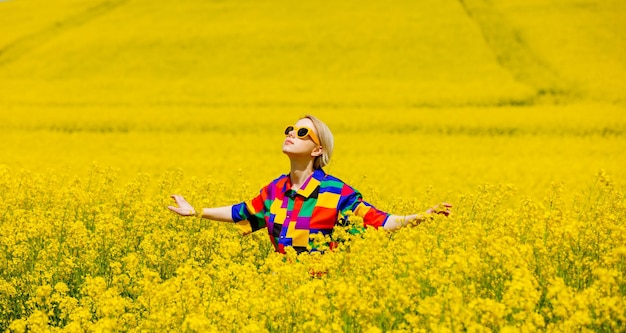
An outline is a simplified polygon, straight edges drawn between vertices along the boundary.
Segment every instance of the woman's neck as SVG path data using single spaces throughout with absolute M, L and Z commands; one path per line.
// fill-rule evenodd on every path
M 313 172 L 313 165 L 312 161 L 307 161 L 307 163 L 298 163 L 297 161 L 291 160 L 291 165 L 290 178 L 293 190 L 297 190 L 300 189 L 304 182 L 310 177 Z

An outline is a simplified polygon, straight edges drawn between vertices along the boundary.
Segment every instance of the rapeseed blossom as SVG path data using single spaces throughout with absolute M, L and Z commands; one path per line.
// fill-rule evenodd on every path
M 338 227 L 331 238 L 321 236 L 313 241 L 320 245 L 337 240 L 337 250 L 298 254 L 289 247 L 285 255 L 274 253 L 265 236 L 253 234 L 243 237 L 235 226 L 193 218 L 182 220 L 164 210 L 167 190 L 154 186 L 168 182 L 141 175 L 123 186 L 109 185 L 111 179 L 95 165 L 89 182 L 78 178 L 63 183 L 48 175 L 4 169 L 0 183 L 9 195 L 2 198 L 6 208 L 2 226 L 1 327 L 15 331 L 101 331 L 185 330 L 196 331 L 283 331 L 292 329 L 324 332 L 392 330 L 403 331 L 518 331 L 619 330 L 626 317 L 624 296 L 626 247 L 625 208 L 623 194 L 605 172 L 598 173 L 596 184 L 588 194 L 596 201 L 564 203 L 559 197 L 564 184 L 556 184 L 544 201 L 524 196 L 516 205 L 504 207 L 504 199 L 514 197 L 512 188 L 486 185 L 463 197 L 473 205 L 459 206 L 449 218 L 437 215 L 417 226 L 394 232 L 370 229 L 354 235 L 349 228 L 362 226 L 362 220 L 351 215 L 352 226 Z M 477 206 L 489 206 L 490 213 Z

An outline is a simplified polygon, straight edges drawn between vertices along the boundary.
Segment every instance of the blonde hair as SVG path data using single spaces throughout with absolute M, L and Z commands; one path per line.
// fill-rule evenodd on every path
M 319 119 L 314 116 L 307 114 L 301 119 L 305 118 L 311 120 L 317 132 L 317 135 L 320 141 L 320 145 L 322 146 L 322 155 L 316 157 L 313 164 L 314 169 L 320 169 L 329 164 L 331 156 L 333 151 L 334 141 L 333 135 L 329 127 L 323 122 Z

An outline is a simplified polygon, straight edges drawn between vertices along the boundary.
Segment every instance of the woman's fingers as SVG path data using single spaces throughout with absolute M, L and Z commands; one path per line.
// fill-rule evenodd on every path
M 442 214 L 446 216 L 447 216 L 451 213 L 451 209 L 452 205 L 445 203 L 443 203 L 443 208 L 440 208 L 437 212 L 438 214 Z
M 186 202 L 184 198 L 182 196 L 178 195 L 172 195 L 171 197 L 175 200 L 178 205 L 180 206 L 182 202 L 183 203 Z
M 178 213 L 179 213 L 179 207 L 172 206 L 168 206 L 167 208 L 172 211 Z
M 195 210 L 192 208 L 184 208 L 172 206 L 168 206 L 168 209 L 180 215 L 185 216 L 190 216 L 195 215 Z
M 182 208 L 187 208 L 191 206 L 182 196 L 178 195 L 172 195 L 171 197 L 175 200 L 177 205 Z
M 171 195 L 171 196 L 175 201 L 177 205 L 178 206 L 171 206 L 173 205 L 168 206 L 168 209 L 180 215 L 186 216 L 190 216 L 195 214 L 195 210 L 194 209 L 182 196 L 178 195 Z
M 444 202 L 445 203 L 438 204 L 434 206 L 426 211 L 429 214 L 435 213 L 437 214 L 441 214 L 447 216 L 451 213 L 451 209 L 452 205 Z

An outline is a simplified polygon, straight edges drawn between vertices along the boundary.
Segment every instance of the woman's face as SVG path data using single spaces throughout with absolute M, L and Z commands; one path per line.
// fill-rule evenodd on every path
M 311 136 L 308 135 L 303 138 L 298 137 L 297 130 L 291 130 L 286 136 L 283 142 L 282 151 L 290 157 L 310 157 L 312 159 L 321 154 L 321 150 L 319 149 L 319 145 L 312 140 Z M 297 128 L 303 127 L 307 127 L 317 135 L 316 130 L 311 120 L 307 118 L 302 118 L 296 122 L 294 126 Z

